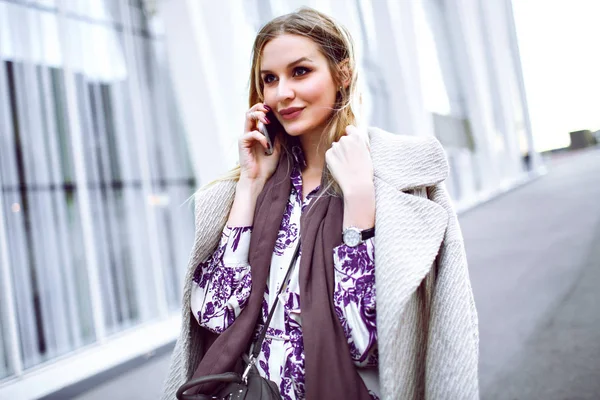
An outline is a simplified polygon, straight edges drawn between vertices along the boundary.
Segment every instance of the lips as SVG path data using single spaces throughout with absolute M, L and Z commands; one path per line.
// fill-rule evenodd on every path
M 284 119 L 288 120 L 293 119 L 299 116 L 303 110 L 303 108 L 294 107 L 290 107 L 279 111 L 279 113 L 283 119 Z

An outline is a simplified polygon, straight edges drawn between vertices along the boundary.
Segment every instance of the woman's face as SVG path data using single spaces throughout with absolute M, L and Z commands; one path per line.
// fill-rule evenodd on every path
M 308 38 L 298 35 L 284 34 L 269 41 L 263 49 L 261 68 L 261 76 L 264 86 L 264 103 L 271 107 L 289 135 L 296 136 L 311 134 L 320 135 L 331 114 L 336 98 L 336 85 L 331 74 L 327 60 L 319 50 L 318 45 Z

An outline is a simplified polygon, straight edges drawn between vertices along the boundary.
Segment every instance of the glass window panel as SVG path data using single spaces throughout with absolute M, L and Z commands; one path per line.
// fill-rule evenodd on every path
M 12 233 L 7 236 L 8 240 L 9 255 L 13 274 L 13 289 L 16 297 L 17 319 L 21 341 L 23 362 L 25 367 L 34 365 L 40 361 L 40 348 L 45 345 L 41 337 L 39 310 L 35 299 L 36 287 L 34 279 L 32 239 L 30 233 L 30 221 L 29 204 L 25 179 L 23 135 L 27 127 L 27 122 L 24 117 L 24 99 L 26 92 L 23 87 L 23 72 L 24 66 L 20 63 L 6 62 L 6 68 L 12 129 L 8 134 L 10 143 L 9 149 L 13 152 L 11 170 L 3 188 L 5 213 L 8 217 L 6 223 L 6 231 Z
M 58 233 L 56 237 L 61 251 L 61 261 L 65 300 L 71 303 L 68 313 L 69 326 L 70 333 L 76 346 L 94 341 L 93 321 L 89 296 L 89 282 L 87 278 L 86 269 L 81 267 L 85 264 L 85 255 L 83 251 L 81 218 L 76 185 L 74 181 L 73 161 L 72 150 L 70 143 L 71 137 L 66 123 L 67 115 L 65 105 L 63 76 L 58 69 L 45 69 L 41 72 L 43 77 L 41 81 L 45 90 L 47 133 L 46 147 L 49 153 L 50 186 L 55 210 L 55 227 Z M 72 306 L 77 303 L 79 307 Z
M 146 120 L 152 122 L 146 127 L 149 134 L 148 145 L 151 156 L 151 170 L 153 182 L 154 195 L 152 200 L 160 229 L 157 232 L 161 255 L 162 277 L 164 279 L 168 305 L 176 309 L 180 302 L 181 285 L 185 268 L 180 268 L 187 263 L 187 252 L 185 248 L 190 248 L 194 232 L 193 219 L 186 217 L 191 210 L 182 206 L 193 192 L 194 183 L 190 161 L 185 143 L 183 132 L 177 122 L 177 114 L 173 108 L 168 115 L 164 110 L 169 110 L 169 105 L 174 104 L 174 98 L 168 90 L 168 79 L 165 69 L 161 69 L 157 62 L 158 56 L 152 54 L 161 50 L 160 41 L 150 41 L 142 37 L 136 37 L 137 59 L 147 67 L 140 78 L 143 82 L 144 91 L 142 97 L 147 100 L 143 103 Z M 163 132 L 176 133 L 167 135 Z
M 0 380 L 12 374 L 12 369 L 9 360 L 10 349 L 9 336 L 9 320 L 13 311 L 9 309 L 9 305 L 2 299 L 0 306 Z M 4 281 L 4 273 L 9 267 L 5 235 L 2 230 L 4 225 L 4 208 L 0 209 L 0 288 L 2 295 L 7 295 L 5 289 L 9 283 Z M 0 95 L 0 128 L 5 128 L 5 121 L 3 109 L 6 100 Z M 2 187 L 2 163 L 0 163 L 0 188 Z M 4 198 L 0 197 L 0 206 L 3 205 Z M 0 84 L 0 89 L 4 88 L 1 82 Z M 0 66 L 0 80 L 2 69 Z M 3 195 L 0 189 L 0 196 Z
M 6 377 L 11 374 L 11 372 L 8 361 L 8 353 L 7 340 L 5 339 L 8 335 L 6 333 L 4 328 L 7 324 L 3 321 L 0 321 L 2 326 L 0 330 L 0 380 Z
M 8 329 L 8 320 L 7 322 L 8 314 L 5 308 L 2 308 L 0 315 L 0 380 L 11 374 L 8 358 L 9 350 L 9 345 L 8 338 L 9 334 Z M 4 268 L 8 268 L 8 264 L 5 265 L 5 258 L 7 258 L 7 254 L 4 254 L 5 250 L 0 242 L 0 271 Z M 5 283 L 2 276 L 0 274 L 0 288 L 4 288 Z M 4 213 L 4 210 L 0 209 L 0 213 Z M 6 304 L 2 304 L 1 307 L 6 307 Z M 0 224 L 2 219 L 0 214 Z M 1 175 L 0 177 L 0 186 L 1 184 Z M 1 225 L 0 229 L 2 229 Z
M 24 364 L 26 368 L 45 360 L 65 353 L 93 340 L 90 317 L 91 311 L 87 293 L 87 277 L 81 273 L 82 254 L 76 250 L 82 246 L 76 246 L 80 233 L 79 211 L 73 195 L 76 189 L 61 170 L 60 157 L 66 158 L 60 150 L 61 140 L 65 136 L 64 125 L 56 123 L 64 116 L 56 113 L 61 109 L 59 98 L 55 90 L 60 87 L 47 67 L 28 64 L 7 62 L 13 121 L 13 150 L 16 154 L 13 171 L 14 185 L 8 187 L 4 185 L 3 192 L 17 194 L 20 198 L 9 200 L 12 213 L 9 223 L 11 257 L 18 318 Z

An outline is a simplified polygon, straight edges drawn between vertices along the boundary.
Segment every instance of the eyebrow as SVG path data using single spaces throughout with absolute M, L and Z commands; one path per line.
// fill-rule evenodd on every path
M 302 57 L 288 64 L 286 68 L 288 69 L 295 65 L 305 61 L 312 62 L 313 62 L 312 60 L 307 57 Z M 269 72 L 272 72 L 269 70 L 261 70 L 260 72 L 261 74 Z

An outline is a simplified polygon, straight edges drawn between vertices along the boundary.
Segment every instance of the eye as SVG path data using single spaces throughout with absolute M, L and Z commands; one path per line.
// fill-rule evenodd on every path
M 272 83 L 275 79 L 275 76 L 272 74 L 265 74 L 263 77 L 263 82 L 266 84 Z
M 311 70 L 305 67 L 295 67 L 293 71 L 293 76 L 295 77 L 302 76 L 310 72 Z

